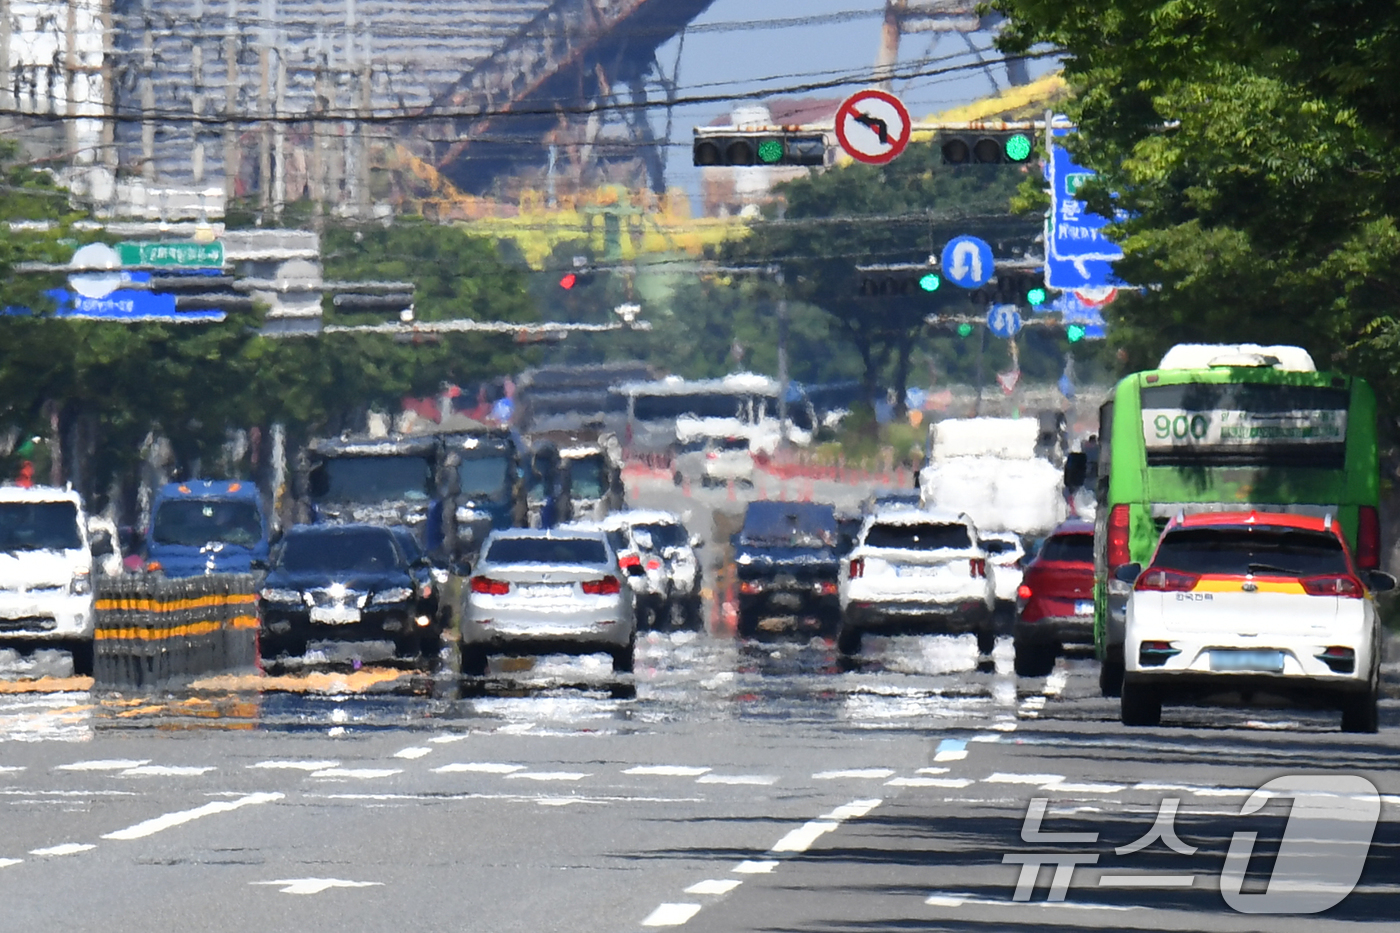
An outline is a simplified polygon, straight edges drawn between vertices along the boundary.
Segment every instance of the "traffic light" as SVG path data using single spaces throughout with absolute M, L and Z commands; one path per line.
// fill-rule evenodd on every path
M 957 332 L 960 338 L 965 338 L 971 335 L 974 329 L 972 324 L 964 322 L 958 325 Z
M 821 133 L 797 132 L 779 129 L 734 131 L 730 130 L 718 134 L 697 129 L 693 147 L 693 165 L 703 167 L 734 166 L 823 166 L 826 162 L 827 146 L 825 137 Z
M 1025 164 L 1031 160 L 1035 149 L 1033 136 L 1030 131 L 962 131 L 939 133 L 939 142 L 943 164 L 957 166 L 975 164 Z
M 1048 300 L 1048 293 L 1044 283 L 1043 272 L 1038 268 L 1016 269 L 1003 269 L 998 270 L 994 278 L 973 292 L 971 298 L 976 305 L 1010 304 L 1038 308 Z
M 1069 324 L 1066 328 L 1066 335 L 1070 343 L 1074 343 L 1078 342 L 1084 338 L 1087 329 L 1081 324 Z

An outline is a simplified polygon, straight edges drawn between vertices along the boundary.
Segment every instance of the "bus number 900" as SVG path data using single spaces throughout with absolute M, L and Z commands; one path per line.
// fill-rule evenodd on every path
M 1173 417 L 1160 413 L 1154 420 L 1156 437 L 1162 440 L 1171 439 L 1176 441 L 1201 440 L 1206 437 L 1209 427 L 1209 418 L 1202 414 L 1189 415 L 1183 414 Z

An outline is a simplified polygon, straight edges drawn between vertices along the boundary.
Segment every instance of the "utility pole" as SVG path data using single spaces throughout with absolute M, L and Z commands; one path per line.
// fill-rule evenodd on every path
M 226 65 L 223 142 L 223 163 L 225 198 L 226 206 L 231 205 L 237 193 L 237 178 L 241 169 L 237 143 L 237 132 L 234 121 L 237 109 L 239 72 L 238 65 L 238 0 L 228 0 L 224 42 L 224 52 Z
M 894 71 L 898 61 L 902 28 L 901 19 L 907 8 L 907 0 L 886 0 L 885 15 L 881 35 L 881 41 L 875 64 L 875 79 L 877 86 L 886 91 L 892 91 L 892 80 Z
M 777 356 L 779 390 L 778 395 L 779 449 L 786 450 L 789 440 L 787 398 L 789 383 L 787 352 L 788 304 L 785 287 L 785 277 L 781 267 L 775 266 L 773 269 L 774 279 L 779 289 L 777 308 L 778 339 Z

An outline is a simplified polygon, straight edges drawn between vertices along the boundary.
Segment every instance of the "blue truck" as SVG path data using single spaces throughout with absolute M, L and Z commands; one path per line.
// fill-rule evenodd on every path
M 527 458 L 522 455 L 523 445 L 518 436 L 507 430 L 485 429 L 479 431 L 440 434 L 441 458 L 438 474 L 442 502 L 442 547 L 452 565 L 461 568 L 473 564 L 482 541 L 491 530 L 528 526 Z
M 272 528 L 256 485 L 246 481 L 189 480 L 165 485 L 155 495 L 144 543 L 146 570 L 162 572 L 166 577 L 186 577 L 219 573 L 250 573 L 253 560 L 267 560 Z

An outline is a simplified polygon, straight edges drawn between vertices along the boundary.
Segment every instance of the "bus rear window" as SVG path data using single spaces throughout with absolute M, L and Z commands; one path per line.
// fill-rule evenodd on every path
M 1190 384 L 1144 387 L 1141 392 L 1143 434 L 1148 466 L 1228 466 L 1342 468 L 1344 464 L 1349 394 L 1347 389 L 1284 385 L 1194 383 Z

